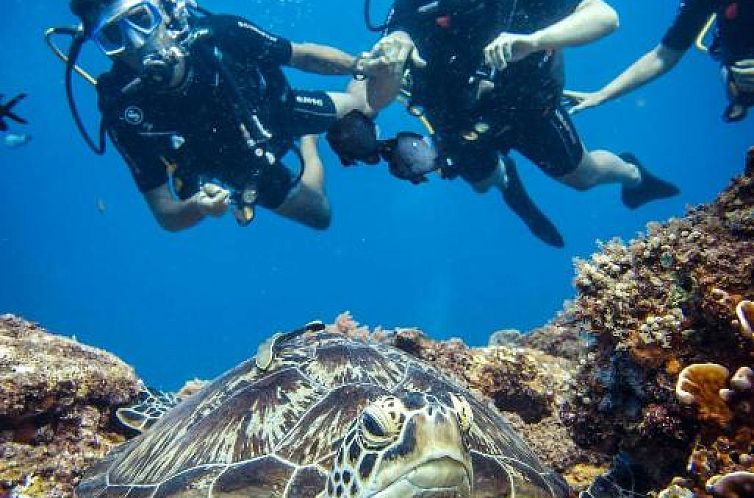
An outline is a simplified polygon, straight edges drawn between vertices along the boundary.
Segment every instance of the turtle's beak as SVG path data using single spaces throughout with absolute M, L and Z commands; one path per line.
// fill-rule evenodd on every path
M 413 469 L 400 479 L 394 482 L 386 488 L 373 495 L 373 498 L 471 498 L 471 478 L 465 465 L 461 462 L 449 457 L 444 457 L 437 459 L 430 460 Z
M 407 474 L 405 479 L 420 491 L 414 495 L 428 498 L 465 498 L 471 496 L 471 478 L 465 465 L 457 460 L 446 457 L 424 463 Z

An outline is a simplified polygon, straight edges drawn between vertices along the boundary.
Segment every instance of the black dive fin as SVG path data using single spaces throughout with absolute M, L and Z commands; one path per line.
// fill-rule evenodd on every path
M 503 161 L 507 178 L 507 184 L 503 194 L 504 201 L 522 220 L 533 234 L 548 245 L 560 248 L 564 247 L 564 240 L 557 228 L 535 204 L 526 191 L 519 177 L 514 160 L 504 156 Z
M 641 183 L 634 187 L 623 187 L 621 195 L 623 203 L 631 209 L 635 209 L 651 201 L 671 197 L 677 195 L 680 191 L 676 186 L 671 183 L 661 179 L 654 175 L 645 168 L 634 154 L 630 153 L 623 153 L 618 156 L 625 161 L 636 166 L 639 170 L 641 175 Z

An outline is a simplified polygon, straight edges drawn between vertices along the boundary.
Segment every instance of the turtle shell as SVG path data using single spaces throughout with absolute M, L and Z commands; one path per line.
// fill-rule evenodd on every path
M 468 401 L 473 417 L 466 440 L 473 471 L 472 496 L 477 498 L 518 496 L 552 498 L 569 496 L 569 489 L 558 475 L 545 468 L 496 411 L 429 365 L 397 349 L 324 332 L 307 332 L 276 344 L 274 355 L 266 359 L 262 367 L 252 358 L 224 374 L 167 413 L 147 431 L 116 450 L 89 471 L 75 492 L 79 498 L 165 498 L 169 497 L 200 498 L 263 497 L 297 498 L 322 496 L 340 444 L 364 408 L 378 398 L 420 392 L 446 400 L 453 394 Z

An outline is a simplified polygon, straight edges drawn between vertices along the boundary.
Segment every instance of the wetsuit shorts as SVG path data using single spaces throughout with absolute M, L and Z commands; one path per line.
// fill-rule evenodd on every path
M 309 134 L 318 134 L 323 133 L 338 119 L 335 104 L 325 91 L 294 90 L 292 96 L 293 101 L 292 116 L 288 121 L 286 130 L 290 136 L 298 137 Z M 297 185 L 303 173 L 304 164 L 300 164 L 300 169 L 296 172 L 283 164 L 279 162 L 274 166 L 264 169 L 259 181 L 259 196 L 256 203 L 266 208 L 273 210 L 278 208 L 285 201 L 289 194 Z M 299 160 L 289 155 L 294 162 Z
M 453 163 L 452 167 L 443 169 L 451 177 L 459 175 L 471 183 L 476 183 L 488 178 L 497 166 L 497 152 L 506 154 L 512 150 L 516 150 L 533 162 L 545 173 L 554 178 L 560 178 L 575 171 L 582 160 L 584 152 L 583 144 L 567 111 L 561 106 L 556 108 L 542 111 L 518 111 L 510 112 L 494 124 L 488 132 L 475 141 L 467 141 L 458 133 L 446 134 L 441 131 L 437 139 L 440 155 Z

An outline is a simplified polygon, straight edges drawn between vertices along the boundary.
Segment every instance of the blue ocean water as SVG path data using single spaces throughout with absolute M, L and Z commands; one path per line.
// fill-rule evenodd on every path
M 62 64 L 47 50 L 41 34 L 46 26 L 73 24 L 66 2 L 3 0 L 6 23 L 0 38 L 0 90 L 6 97 L 25 90 L 30 96 L 17 108 L 32 124 L 12 130 L 32 133 L 33 141 L 21 148 L 0 147 L 0 172 L 4 181 L 0 203 L 0 313 L 11 312 L 42 323 L 46 328 L 113 351 L 130 363 L 153 385 L 173 389 L 190 377 L 210 378 L 254 353 L 258 342 L 273 332 L 295 327 L 316 318 L 331 322 L 341 311 L 350 310 L 357 320 L 371 326 L 418 326 L 435 337 L 459 336 L 471 344 L 484 344 L 491 332 L 503 328 L 530 329 L 546 322 L 572 294 L 572 258 L 589 256 L 597 239 L 631 238 L 650 221 L 683 215 L 686 206 L 711 200 L 742 167 L 746 147 L 754 143 L 754 118 L 736 125 L 724 125 L 719 118 L 725 102 L 715 62 L 694 50 L 666 77 L 618 101 L 575 117 L 579 131 L 588 147 L 635 151 L 651 169 L 680 185 L 682 195 L 632 212 L 622 206 L 617 185 L 579 193 L 558 184 L 520 157 L 519 170 L 532 196 L 560 228 L 567 243 L 565 250 L 550 249 L 532 236 L 495 193 L 476 195 L 462 181 L 433 180 L 417 187 L 390 177 L 384 167 L 342 168 L 326 146 L 322 147 L 334 216 L 331 229 L 319 233 L 262 211 L 250 228 L 238 228 L 230 215 L 179 234 L 166 233 L 157 226 L 117 152 L 110 150 L 102 159 L 91 154 L 75 130 L 64 97 Z M 293 41 L 313 41 L 355 52 L 369 48 L 376 38 L 363 28 L 361 1 L 325 0 L 207 0 L 202 4 L 212 11 L 237 13 Z M 569 88 L 594 90 L 659 41 L 676 10 L 677 0 L 613 0 L 621 16 L 621 30 L 592 46 L 566 51 Z M 397 104 L 379 118 L 383 136 L 405 128 L 422 130 Z M 347 80 L 289 72 L 294 86 L 335 90 L 345 87 Z M 97 116 L 93 91 L 82 83 L 76 86 L 81 113 L 94 130 Z M 105 69 L 105 59 L 90 48 L 81 60 L 94 71 Z M 374 0 L 375 18 L 387 11 L 389 0 Z

